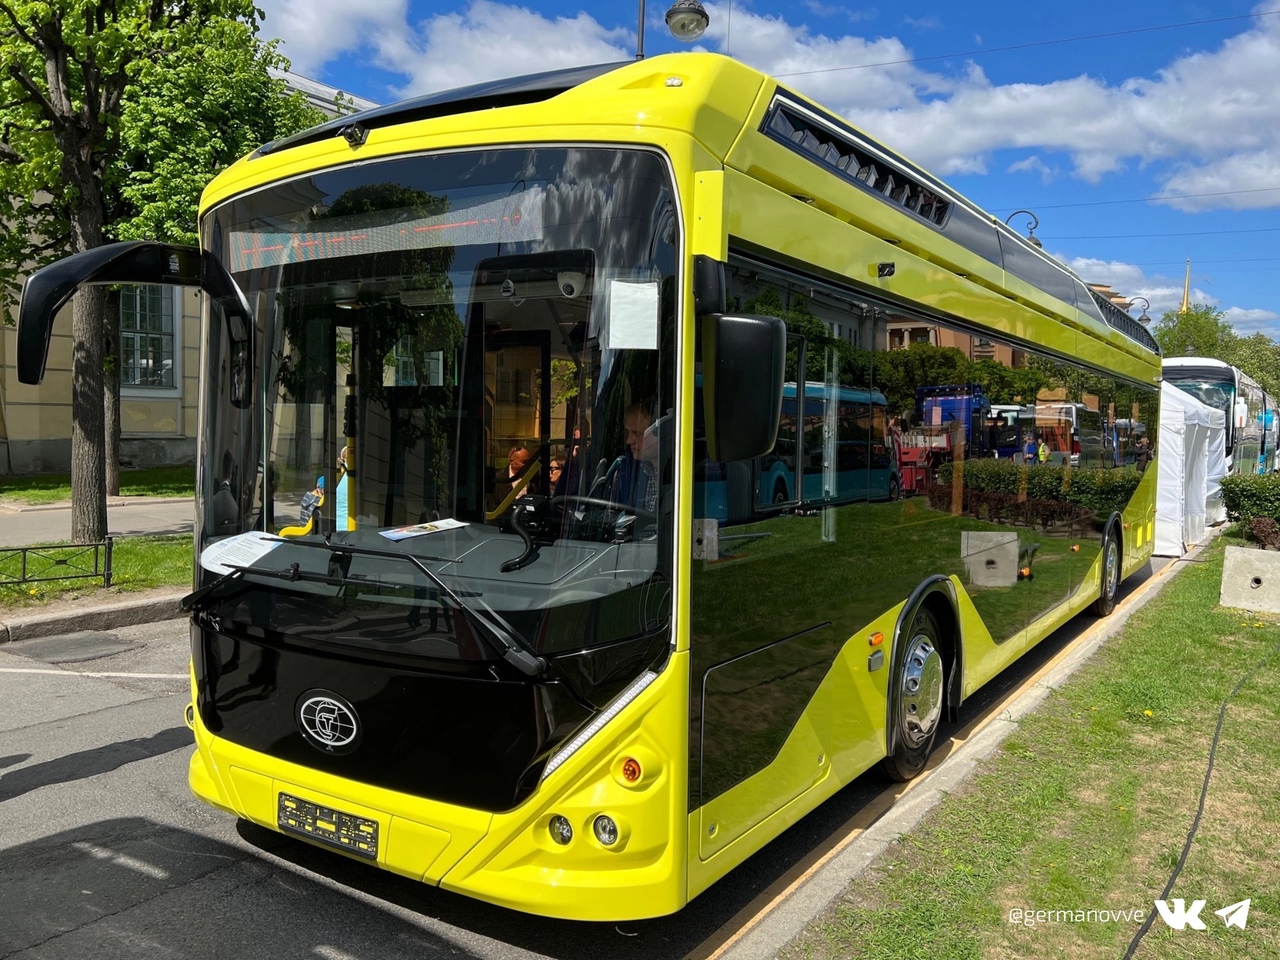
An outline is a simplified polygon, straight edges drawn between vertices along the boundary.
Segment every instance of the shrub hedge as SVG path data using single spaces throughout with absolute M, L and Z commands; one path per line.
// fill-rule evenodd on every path
M 969 459 L 964 462 L 964 484 L 967 500 L 970 491 L 980 494 L 1019 498 L 1025 486 L 1025 495 L 1021 499 L 1051 503 L 1068 504 L 1102 517 L 1125 507 L 1143 477 L 1136 469 L 1127 467 L 1107 470 L 1086 469 L 1044 465 L 1025 466 L 1005 459 Z M 955 464 L 948 463 L 939 468 L 938 481 L 941 486 L 949 488 Z
M 1240 524 L 1247 530 L 1252 520 L 1257 517 L 1269 518 L 1280 522 L 1280 474 L 1227 475 L 1221 483 L 1223 500 L 1229 519 Z

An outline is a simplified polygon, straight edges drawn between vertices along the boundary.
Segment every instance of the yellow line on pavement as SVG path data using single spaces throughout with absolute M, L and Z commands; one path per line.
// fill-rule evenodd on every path
M 839 828 L 840 837 L 831 848 L 813 860 L 816 850 L 785 873 L 686 956 L 686 960 L 717 960 L 758 925 L 776 908 L 826 864 L 837 856 L 893 807 L 899 799 L 913 789 L 926 785 L 933 773 L 960 746 L 978 734 L 1078 648 L 1088 642 L 1108 625 L 1108 619 L 1100 620 L 1073 640 L 1031 675 L 954 734 L 942 748 L 934 752 L 924 771 L 912 781 L 889 788 L 872 799 Z M 1116 612 L 1132 604 L 1178 565 L 1172 560 L 1136 588 L 1116 607 Z M 718 947 L 706 952 L 721 934 L 733 931 Z M 802 871 L 791 879 L 796 870 Z

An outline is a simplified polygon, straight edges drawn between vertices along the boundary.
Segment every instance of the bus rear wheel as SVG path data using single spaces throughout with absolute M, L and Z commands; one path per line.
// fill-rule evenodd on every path
M 1120 545 L 1115 523 L 1108 528 L 1101 553 L 1102 561 L 1100 575 L 1100 597 L 1093 603 L 1092 610 L 1099 617 L 1108 616 L 1115 608 L 1119 588 L 1121 572 Z
M 894 780 L 907 781 L 918 775 L 926 764 L 941 720 L 944 695 L 944 669 L 940 646 L 941 632 L 934 615 L 922 606 L 915 614 L 909 630 L 905 631 L 906 652 L 901 659 L 891 692 L 896 701 L 897 741 L 893 751 L 882 762 L 883 770 Z

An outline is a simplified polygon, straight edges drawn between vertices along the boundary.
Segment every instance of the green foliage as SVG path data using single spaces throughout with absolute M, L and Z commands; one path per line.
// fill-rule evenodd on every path
M 1239 338 L 1236 342 L 1229 361 L 1257 381 L 1273 397 L 1280 396 L 1280 346 L 1264 333 L 1256 333 L 1251 336 Z
M 1255 474 L 1239 474 L 1224 477 L 1221 484 L 1223 500 L 1229 519 L 1247 527 L 1255 517 L 1267 517 L 1280 522 L 1280 474 L 1261 475 Z
M 1134 468 L 1105 469 L 1069 468 L 1047 465 L 1028 466 L 1003 459 L 967 459 L 964 463 L 964 484 L 967 500 L 970 493 L 1011 497 L 1044 503 L 1067 503 L 1100 517 L 1123 509 L 1137 489 L 1142 476 Z M 938 476 L 939 485 L 950 488 L 955 464 L 947 463 L 940 468 Z M 978 502 L 988 502 L 979 496 Z
M 326 117 L 299 93 L 289 93 L 283 80 L 271 76 L 270 69 L 287 69 L 288 63 L 276 50 L 277 41 L 263 43 L 255 37 L 256 23 L 221 18 L 209 23 L 195 44 L 181 46 L 156 59 L 136 63 L 120 109 L 120 152 L 113 172 L 119 185 L 119 201 L 107 232 L 115 239 L 155 239 L 194 245 L 198 200 L 205 185 L 220 171 L 261 144 L 322 122 Z
M 1210 357 L 1230 362 L 1238 339 L 1233 327 L 1225 320 L 1223 311 L 1204 304 L 1194 304 L 1188 312 L 1167 311 L 1151 330 L 1165 357 L 1193 356 Z
M 258 13 L 251 0 L 190 0 L 177 4 L 158 4 L 137 0 L 0 0 L 0 141 L 0 218 L 8 228 L 0 233 L 0 312 L 16 299 L 20 277 L 35 266 L 112 239 L 148 238 L 189 242 L 194 239 L 196 202 L 204 185 L 218 171 L 256 145 L 317 122 L 322 117 L 299 95 L 283 97 L 283 82 L 271 78 L 267 68 L 288 66 L 273 45 L 256 37 Z

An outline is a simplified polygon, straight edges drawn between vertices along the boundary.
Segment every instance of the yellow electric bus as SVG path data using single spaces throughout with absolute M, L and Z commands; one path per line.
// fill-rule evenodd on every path
M 145 243 L 111 245 L 63 260 L 29 278 L 20 310 L 18 371 L 25 383 L 41 379 L 53 317 L 79 283 L 185 283 L 204 289 L 195 583 L 192 595 L 192 791 L 230 814 L 432 885 L 531 913 L 593 921 L 649 917 L 675 912 L 852 779 L 877 764 L 899 779 L 922 770 L 942 717 L 1066 620 L 1088 607 L 1109 613 L 1120 582 L 1151 554 L 1156 475 L 1105 457 L 1042 464 L 1012 452 L 1008 423 L 953 419 L 942 404 L 917 405 L 919 387 L 979 383 L 992 410 L 1079 403 L 1105 421 L 1156 423 L 1160 356 L 1149 334 L 1057 262 L 888 147 L 772 79 L 722 55 L 684 54 L 493 82 L 364 112 L 262 147 L 211 182 L 200 205 L 200 250 Z M 814 403 L 783 403 L 801 382 Z

